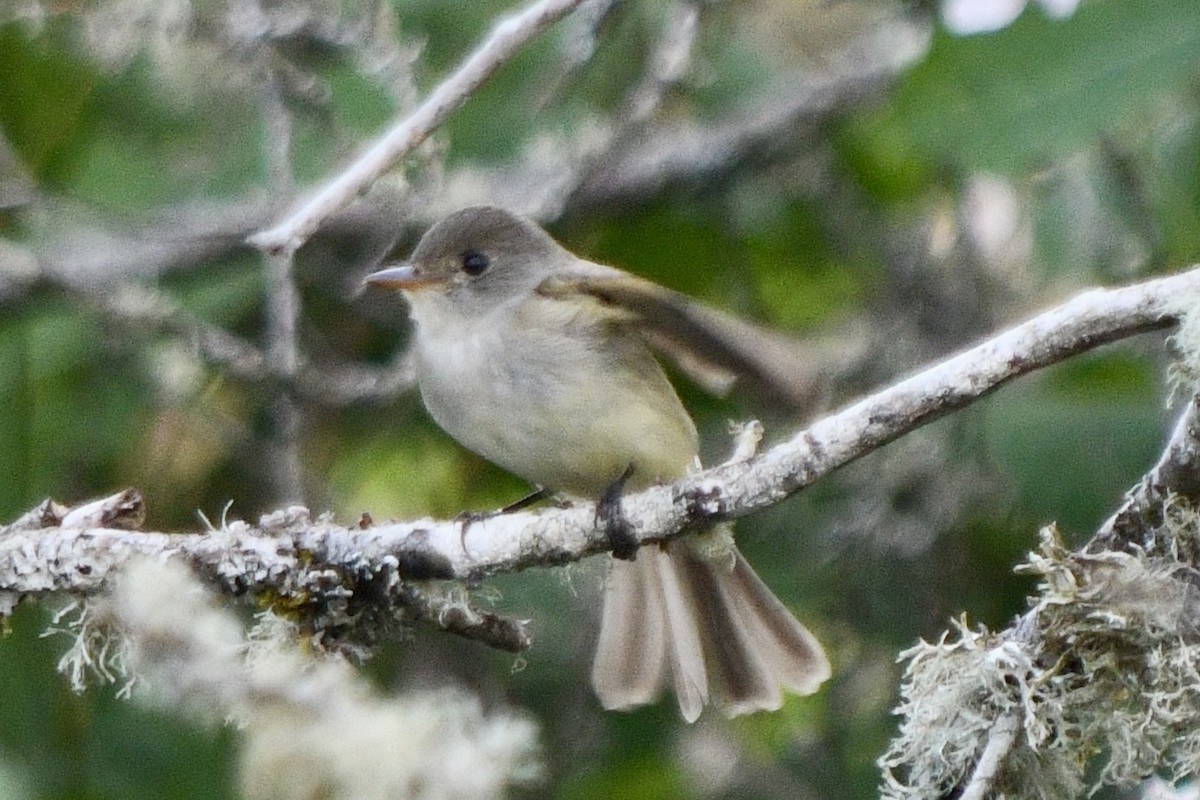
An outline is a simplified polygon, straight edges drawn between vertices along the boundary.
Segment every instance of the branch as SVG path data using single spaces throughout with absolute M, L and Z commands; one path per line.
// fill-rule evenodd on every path
M 1020 728 L 1019 720 L 1016 714 L 1007 714 L 997 719 L 990 732 L 987 744 L 981 755 L 969 782 L 960 796 L 960 800 L 983 800 L 992 795 L 993 785 L 1016 740 L 1016 735 Z
M 275 226 L 250 238 L 250 244 L 269 252 L 294 251 L 330 216 L 363 192 L 446 121 L 498 68 L 513 58 L 528 42 L 578 6 L 584 0 L 539 0 L 517 15 L 501 21 L 482 45 L 410 115 L 396 123 L 348 168 L 329 182 L 289 217 Z
M 43 285 L 61 286 L 80 293 L 98 293 L 109 290 L 114 284 L 154 280 L 173 272 L 190 270 L 246 248 L 244 239 L 268 218 L 269 210 L 263 201 L 239 199 L 220 203 L 197 203 L 169 208 L 137 224 L 116 224 L 85 205 L 41 194 L 31 203 L 24 222 L 32 228 L 31 244 L 18 246 L 6 240 L 6 252 L 0 252 L 0 303 L 20 302 L 31 290 Z
M 450 170 L 439 195 L 419 210 L 429 224 L 451 210 L 486 201 L 547 222 L 600 209 L 618 209 L 666 194 L 675 187 L 714 186 L 738 170 L 754 173 L 776 169 L 779 161 L 812 148 L 812 134 L 837 113 L 883 91 L 891 80 L 923 52 L 929 36 L 928 26 L 895 17 L 847 47 L 843 56 L 801 74 L 788 75 L 743 101 L 722 118 L 710 121 L 693 116 L 654 112 L 687 63 L 695 12 L 705 13 L 705 4 L 681 3 L 671 9 L 668 26 L 648 62 L 648 70 L 632 88 L 615 117 L 601 124 L 588 121 L 584 137 L 575 129 L 568 138 L 544 131 L 518 160 L 499 166 L 465 165 Z
M 301 364 L 299 329 L 301 298 L 295 279 L 294 249 L 276 249 L 265 254 L 266 300 L 265 328 L 268 360 L 289 383 L 299 375 Z M 270 480 L 276 501 L 282 504 L 302 502 L 305 495 L 304 476 L 301 454 L 301 441 L 305 420 L 303 409 L 288 384 L 280 385 L 271 402 L 272 429 L 268 442 L 271 452 L 268 460 Z M 271 77 L 263 91 L 263 116 L 267 134 L 264 142 L 269 188 L 277 197 L 289 194 L 293 184 L 291 164 L 293 121 L 283 98 L 284 88 L 283 69 L 269 71 Z
M 796 143 L 810 137 L 808 133 L 838 111 L 854 105 L 882 91 L 892 79 L 924 52 L 929 34 L 927 26 L 897 17 L 850 44 L 836 61 L 824 64 L 821 70 L 789 75 L 719 121 L 707 124 L 687 119 L 669 119 L 649 130 L 640 139 L 609 150 L 600 161 L 577 180 L 564 204 L 568 214 L 596 208 L 615 207 L 663 192 L 664 187 L 711 185 L 748 163 L 776 162 L 780 153 L 795 153 Z
M 248 799 L 312 797 L 371 798 L 400 797 L 482 798 L 502 796 L 508 784 L 529 784 L 540 775 L 536 726 L 526 716 L 510 711 L 485 711 L 477 700 L 456 692 L 426 692 L 394 697 L 380 694 L 339 658 L 313 658 L 295 645 L 296 632 L 280 620 L 248 636 L 232 611 L 217 606 L 184 567 L 136 561 L 119 577 L 113 595 L 94 607 L 110 634 L 96 630 L 82 613 L 74 659 L 91 657 L 88 670 L 149 690 L 159 703 L 187 710 L 205 720 L 236 720 L 240 743 L 240 794 Z M 64 665 L 81 683 L 85 664 Z
M 677 492 L 687 495 L 711 494 L 708 505 L 718 505 L 721 516 L 740 516 L 757 511 L 912 430 L 978 400 L 1016 378 L 1107 343 L 1145 332 L 1174 326 L 1200 295 L 1200 267 L 1186 272 L 1121 288 L 1090 290 L 1029 321 L 923 371 L 813 424 L 810 428 L 741 467 L 723 467 L 698 474 L 677 484 Z
M 1088 546 L 1089 551 L 1096 552 L 1144 545 L 1163 523 L 1165 509 L 1172 496 L 1185 499 L 1194 504 L 1200 503 L 1200 395 L 1195 395 L 1180 418 L 1160 459 L 1148 474 L 1129 493 L 1123 506 L 1101 527 Z
M 473 523 L 421 521 L 346 528 L 325 517 L 313 521 L 304 508 L 292 508 L 265 516 L 256 526 L 237 521 L 200 535 L 125 531 L 91 526 L 26 528 L 15 525 L 0 533 L 0 614 L 12 607 L 20 596 L 55 592 L 92 593 L 101 590 L 115 570 L 136 554 L 183 558 L 232 594 L 252 593 L 279 603 L 290 599 L 321 615 L 318 626 L 335 642 L 363 618 L 362 608 L 417 607 L 417 618 L 432 616 L 404 594 L 411 582 L 435 579 L 473 581 L 490 574 L 565 563 L 610 549 L 608 533 L 597 525 L 593 506 L 584 506 L 491 516 Z M 824 419 L 761 455 L 747 457 L 743 446 L 732 462 L 623 499 L 623 512 L 639 542 L 659 541 L 716 520 L 742 516 L 773 504 L 823 476 L 903 434 L 979 399 L 1012 379 L 1107 342 L 1174 325 L 1200 292 L 1200 268 L 1118 289 L 1093 290 Z M 521 638 L 511 627 L 505 634 L 510 642 Z M 380 624 L 394 624 L 394 612 L 388 612 Z M 491 624 L 481 618 L 477 633 Z
M 1082 793 L 1089 774 L 1095 785 L 1125 786 L 1163 769 L 1177 776 L 1191 772 L 1200 755 L 1200 630 L 1196 624 L 1200 600 L 1195 578 L 1200 565 L 1200 394 L 1196 392 L 1185 407 L 1159 461 L 1129 493 L 1123 505 L 1082 549 L 1069 552 L 1052 524 L 1043 530 L 1041 545 L 1017 571 L 1042 578 L 1030 610 L 997 634 L 959 624 L 955 641 L 945 634 L 937 644 L 920 644 L 901 656 L 908 662 L 902 693 L 900 733 L 881 759 L 885 798 L 941 796 L 1075 796 Z M 1189 293 L 1180 300 L 1195 306 L 1195 296 Z M 1023 719 L 1023 736 L 1014 723 Z
M 1179 775 L 1191 771 L 1200 755 L 1200 635 L 1195 623 L 1200 606 L 1200 591 L 1195 587 L 1200 531 L 1200 512 L 1168 483 L 1160 483 L 1156 508 L 1136 489 L 1118 517 L 1135 506 L 1148 514 L 1139 526 L 1144 535 L 1129 552 L 1097 549 L 1097 540 L 1111 532 L 1111 519 L 1089 546 L 1070 553 L 1052 525 L 1043 530 L 1041 547 L 1017 571 L 1041 576 L 1038 595 L 1030 600 L 1032 608 L 1003 631 L 971 630 L 959 622 L 956 640 L 945 634 L 937 644 L 922 643 L 901 655 L 908 663 L 900 708 L 900 733 L 881 759 L 885 798 L 944 796 L 1074 797 L 1084 792 L 1086 775 L 1094 776 L 1095 785 L 1127 785 L 1159 769 Z M 1167 454 L 1200 448 L 1195 424 L 1179 424 L 1167 446 Z M 1184 421 L 1194 421 L 1200 398 L 1196 396 L 1182 416 Z M 1198 476 L 1192 472 L 1181 485 L 1194 485 Z M 1106 761 L 1099 770 L 1092 763 L 1098 756 Z M 1182 476 L 1155 468 L 1151 474 Z M 1145 522 L 1150 516 L 1160 521 L 1156 527 Z

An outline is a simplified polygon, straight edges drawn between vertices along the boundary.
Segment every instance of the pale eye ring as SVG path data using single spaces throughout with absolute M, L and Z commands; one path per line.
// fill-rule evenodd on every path
M 490 260 L 486 254 L 473 249 L 463 252 L 461 258 L 462 270 L 467 274 L 471 276 L 477 276 L 486 271 L 490 264 Z

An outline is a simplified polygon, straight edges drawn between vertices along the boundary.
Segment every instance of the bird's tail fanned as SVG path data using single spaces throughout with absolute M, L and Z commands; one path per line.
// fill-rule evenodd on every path
M 635 561 L 614 561 L 606 593 L 598 646 L 592 674 L 593 686 L 604 708 L 627 709 L 655 701 L 669 677 L 684 719 L 694 722 L 709 699 L 727 716 L 780 708 L 784 691 L 811 695 L 830 674 L 830 665 L 819 643 L 759 578 L 741 554 L 732 548 L 725 558 L 705 557 L 686 539 L 676 539 L 663 548 L 643 547 Z

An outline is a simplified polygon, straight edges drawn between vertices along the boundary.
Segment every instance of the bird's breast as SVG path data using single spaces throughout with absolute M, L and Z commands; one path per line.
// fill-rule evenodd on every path
M 632 465 L 635 486 L 680 476 L 690 467 L 697 449 L 695 428 L 658 366 L 641 345 L 617 341 L 578 327 L 560 327 L 555 333 L 497 318 L 441 335 L 436 331 L 418 330 L 417 365 L 422 398 L 433 419 L 464 446 L 532 483 L 576 495 L 596 497 Z

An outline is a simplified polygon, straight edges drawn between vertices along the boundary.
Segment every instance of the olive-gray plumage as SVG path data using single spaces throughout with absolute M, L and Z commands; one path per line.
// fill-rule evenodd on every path
M 417 375 L 423 401 L 436 422 L 466 447 L 536 485 L 581 498 L 595 499 L 623 475 L 630 490 L 680 477 L 697 465 L 697 430 L 643 338 L 648 328 L 661 339 L 700 340 L 705 352 L 734 352 L 752 339 L 729 337 L 741 324 L 630 274 L 576 258 L 535 224 L 495 207 L 473 207 L 451 214 L 428 230 L 407 265 L 376 272 L 367 283 L 404 291 L 414 324 Z M 804 694 L 814 691 L 830 672 L 819 644 L 761 582 L 735 548 L 727 525 L 712 530 L 659 547 L 642 548 L 634 562 L 614 561 L 607 589 L 592 682 L 605 708 L 627 708 L 654 701 L 669 677 L 684 717 L 694 721 L 712 694 L 729 715 L 781 705 L 781 687 Z M 654 330 L 655 309 L 669 306 L 668 317 L 700 321 L 698 336 L 684 337 L 675 330 Z

